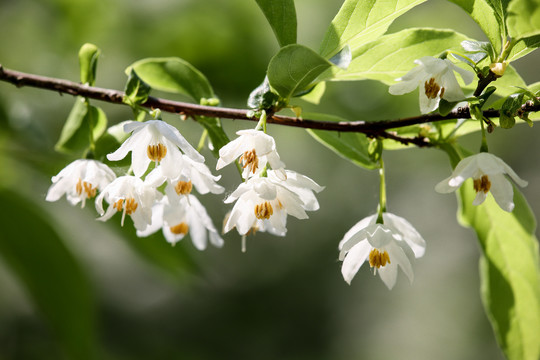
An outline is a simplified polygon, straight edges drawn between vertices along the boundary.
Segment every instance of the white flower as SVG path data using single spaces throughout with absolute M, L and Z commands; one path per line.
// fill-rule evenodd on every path
M 474 76 L 471 72 L 460 68 L 455 65 L 448 59 L 441 59 L 427 56 L 413 61 L 419 65 L 402 77 L 396 80 L 400 82 L 390 86 L 389 90 L 390 94 L 396 95 L 400 95 L 414 91 L 418 86 L 420 107 L 422 113 L 429 113 L 437 108 L 441 98 L 451 102 L 463 100 L 465 96 L 454 75 L 454 71 L 459 73 L 466 84 L 468 84 L 473 80 Z
M 472 178 L 474 188 L 477 194 L 473 202 L 474 205 L 479 205 L 485 201 L 488 191 L 492 193 L 495 200 L 500 207 L 507 212 L 511 212 L 514 208 L 513 197 L 513 188 L 511 183 L 505 176 L 505 174 L 509 175 L 516 183 L 522 187 L 528 185 L 527 181 L 521 179 L 503 160 L 496 156 L 482 151 L 481 153 L 462 159 L 455 168 L 451 176 L 445 179 L 436 185 L 435 190 L 440 193 L 449 193 L 458 189 L 464 182 L 467 178 Z
M 425 251 L 425 241 L 409 222 L 402 218 L 390 213 L 383 213 L 384 224 L 376 224 L 377 215 L 373 215 L 363 219 L 351 228 L 344 236 L 339 245 L 340 252 L 339 259 L 343 261 L 342 274 L 346 282 L 350 284 L 363 263 L 367 260 L 376 273 L 378 272 L 382 280 L 388 288 L 392 289 L 396 282 L 398 265 L 412 283 L 414 276 L 411 263 L 411 259 L 422 257 Z
M 276 171 L 270 170 L 267 173 L 269 180 L 284 187 L 300 196 L 303 202 L 303 208 L 308 211 L 315 211 L 319 209 L 319 204 L 315 196 L 314 192 L 319 192 L 323 190 L 325 186 L 320 186 L 313 180 L 306 176 L 291 170 L 280 170 Z
M 193 160 L 199 162 L 204 162 L 204 158 L 189 144 L 176 128 L 160 120 L 152 120 L 144 122 L 130 121 L 124 127 L 124 131 L 128 133 L 133 132 L 131 136 L 114 152 L 106 156 L 110 161 L 117 161 L 122 159 L 126 156 L 128 152 L 132 151 L 132 168 L 135 176 L 140 177 L 145 173 L 151 161 L 159 163 L 163 166 L 163 174 L 167 176 L 173 176 L 177 165 L 181 160 L 182 152 L 188 156 Z
M 97 220 L 105 221 L 109 219 L 117 212 L 122 212 L 122 217 L 121 224 L 123 226 L 126 213 L 131 217 L 137 230 L 143 230 L 151 223 L 152 217 L 152 207 L 155 202 L 161 198 L 162 194 L 158 192 L 155 188 L 147 185 L 140 178 L 133 176 L 121 176 L 105 187 L 96 199 L 96 210 L 102 216 Z M 103 207 L 103 202 L 104 198 L 109 205 L 105 213 Z
M 222 247 L 224 243 L 218 232 L 214 226 L 205 208 L 194 195 L 188 195 L 176 201 L 170 199 L 166 196 L 158 203 L 154 205 L 152 217 L 152 223 L 143 231 L 137 231 L 137 235 L 142 237 L 147 236 L 161 229 L 167 241 L 173 245 L 184 238 L 185 235 L 189 233 L 194 246 L 199 250 L 203 250 L 207 247 L 208 238 L 215 247 Z
M 56 175 L 52 177 L 52 184 L 47 193 L 46 201 L 56 201 L 66 194 L 67 200 L 74 205 L 81 202 L 83 208 L 87 198 L 92 198 L 107 185 L 117 177 L 112 170 L 106 165 L 96 160 L 88 160 L 80 159 L 69 164 Z
M 145 182 L 155 187 L 160 187 L 166 180 L 168 183 L 167 189 L 171 188 L 175 190 L 178 196 L 189 194 L 194 186 L 200 194 L 206 194 L 210 192 L 216 194 L 220 194 L 224 192 L 224 188 L 216 183 L 222 177 L 212 175 L 208 167 L 203 163 L 196 162 L 184 155 L 182 155 L 177 165 L 172 177 L 168 177 L 163 174 L 163 167 L 159 166 L 150 172 L 145 179 Z
M 286 223 L 287 215 L 289 214 L 299 219 L 304 219 L 308 218 L 304 208 L 305 205 L 310 199 L 304 197 L 304 194 L 296 194 L 285 187 L 275 183 L 267 177 L 253 177 L 238 186 L 238 188 L 223 202 L 228 203 L 236 202 L 224 227 L 224 232 L 228 232 L 235 227 L 240 235 L 246 235 L 253 227 L 258 228 L 257 224 L 260 219 L 263 222 L 265 230 L 275 234 L 284 235 L 286 231 Z
M 237 132 L 238 137 L 221 148 L 219 152 L 220 157 L 218 160 L 216 168 L 218 170 L 229 164 L 238 158 L 244 169 L 242 175 L 245 180 L 251 176 L 260 174 L 265 168 L 268 162 L 274 171 L 284 167 L 276 150 L 275 142 L 273 138 L 261 131 L 250 129 L 248 130 L 241 130 Z

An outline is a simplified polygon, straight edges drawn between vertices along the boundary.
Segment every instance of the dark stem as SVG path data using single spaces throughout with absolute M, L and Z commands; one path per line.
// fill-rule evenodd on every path
M 413 144 L 419 146 L 431 146 L 427 140 L 421 137 L 409 138 L 399 136 L 386 130 L 426 123 L 462 118 L 471 118 L 468 107 L 460 107 L 445 116 L 435 113 L 422 115 L 406 118 L 368 122 L 364 121 L 344 121 L 340 122 L 320 121 L 273 114 L 266 119 L 268 123 L 319 130 L 363 133 L 371 137 L 380 137 L 394 140 L 406 144 Z M 28 86 L 55 91 L 62 93 L 94 99 L 111 103 L 123 104 L 124 92 L 116 90 L 88 86 L 66 80 L 41 76 L 5 69 L 0 64 L 0 80 L 11 83 L 18 87 Z M 191 117 L 202 116 L 253 121 L 258 122 L 258 117 L 250 117 L 250 110 L 207 106 L 152 97 L 149 97 L 147 101 L 140 106 L 151 108 L 158 108 L 163 111 L 171 113 L 181 114 Z M 485 117 L 499 117 L 499 111 L 492 109 L 484 111 Z M 540 110 L 540 106 L 525 104 L 522 109 L 527 112 Z M 477 90 L 481 92 L 481 83 L 484 88 L 494 79 L 487 82 L 488 76 L 485 82 L 480 81 Z

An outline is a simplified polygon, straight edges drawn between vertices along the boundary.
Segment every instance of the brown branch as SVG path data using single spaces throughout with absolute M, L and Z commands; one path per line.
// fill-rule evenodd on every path
M 374 137 L 380 137 L 392 139 L 405 144 L 414 144 L 418 146 L 429 146 L 424 138 L 404 138 L 389 132 L 387 130 L 431 122 L 471 117 L 467 106 L 454 110 L 446 116 L 435 113 L 406 118 L 368 122 L 364 121 L 347 121 L 337 122 L 313 120 L 281 115 L 273 115 L 268 118 L 267 122 L 281 125 L 321 130 L 344 132 L 358 132 Z M 11 70 L 4 68 L 0 65 L 0 80 L 11 83 L 18 87 L 27 86 L 56 91 L 62 93 L 94 99 L 111 103 L 123 104 L 124 92 L 85 85 L 66 80 L 41 76 Z M 259 119 L 250 116 L 250 110 L 228 108 L 222 107 L 206 106 L 151 97 L 140 106 L 151 108 L 158 108 L 163 111 L 191 116 L 203 116 L 254 121 Z M 483 112 L 486 117 L 498 117 L 500 114 L 498 110 L 490 109 Z M 540 106 L 533 106 L 525 104 L 522 109 L 527 112 L 540 110 Z

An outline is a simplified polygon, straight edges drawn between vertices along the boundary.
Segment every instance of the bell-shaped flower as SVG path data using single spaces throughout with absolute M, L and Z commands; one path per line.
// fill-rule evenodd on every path
M 274 139 L 270 136 L 261 131 L 252 129 L 242 130 L 237 132 L 238 137 L 221 148 L 219 152 L 219 157 L 216 168 L 218 170 L 229 164 L 238 158 L 240 163 L 243 168 L 242 177 L 246 179 L 251 176 L 260 174 L 265 168 L 268 163 L 274 170 L 282 169 L 285 165 L 281 161 L 276 149 L 276 145 Z
M 438 108 L 440 99 L 444 99 L 451 102 L 463 100 L 465 97 L 463 91 L 458 83 L 454 72 L 459 73 L 466 85 L 473 80 L 474 76 L 471 72 L 458 67 L 447 59 L 442 59 L 426 56 L 414 61 L 418 66 L 414 68 L 401 78 L 396 79 L 399 83 L 390 86 L 389 90 L 390 94 L 396 95 L 400 95 L 411 92 L 419 87 L 419 97 L 420 109 L 422 113 L 428 113 Z
M 166 196 L 159 202 L 154 205 L 151 225 L 142 231 L 137 231 L 137 235 L 143 237 L 150 235 L 161 229 L 167 241 L 174 245 L 189 233 L 194 246 L 199 250 L 205 250 L 209 239 L 211 244 L 217 247 L 222 247 L 224 242 L 215 227 L 205 208 L 194 195 L 188 195 L 181 198 L 177 201 L 171 199 Z
M 436 185 L 435 190 L 440 193 L 449 193 L 456 190 L 469 178 L 473 178 L 473 187 L 477 194 L 473 202 L 474 205 L 478 205 L 484 202 L 487 196 L 488 192 L 492 193 L 495 200 L 500 207 L 505 211 L 510 212 L 514 209 L 513 196 L 513 186 L 504 174 L 506 174 L 522 187 L 526 186 L 528 183 L 517 175 L 511 167 L 498 157 L 489 153 L 483 152 L 462 159 L 455 168 L 450 177 L 446 178 Z
M 319 209 L 319 204 L 314 192 L 318 193 L 324 189 L 324 186 L 320 186 L 310 178 L 294 171 L 288 170 L 268 170 L 267 175 L 269 180 L 286 188 L 299 196 L 303 201 L 303 208 L 308 211 L 315 211 Z
M 182 152 L 196 162 L 204 162 L 203 156 L 196 151 L 179 132 L 176 128 L 161 120 L 152 120 L 144 122 L 130 121 L 123 126 L 126 133 L 132 132 L 131 136 L 114 152 L 106 156 L 111 161 L 118 161 L 122 159 L 131 151 L 132 153 L 132 168 L 135 176 L 140 177 L 145 173 L 149 165 L 152 161 L 162 166 L 164 175 L 173 177 L 176 170 L 177 165 L 181 160 Z
M 71 204 L 75 205 L 81 202 L 81 207 L 85 206 L 86 199 L 95 197 L 98 191 L 101 191 L 116 178 L 115 173 L 106 165 L 96 160 L 80 159 L 69 164 L 56 175 L 52 177 L 52 184 L 47 192 L 46 201 L 57 201 L 65 194 L 68 200 Z
M 145 179 L 145 182 L 152 186 L 157 187 L 161 186 L 166 180 L 168 184 L 166 188 L 173 188 L 178 196 L 190 194 L 193 186 L 201 194 L 205 194 L 209 193 L 220 194 L 224 192 L 224 188 L 216 182 L 222 177 L 220 176 L 213 176 L 207 166 L 203 163 L 197 162 L 184 155 L 180 157 L 181 161 L 177 163 L 176 170 L 172 173 L 172 177 L 165 176 L 161 165 L 157 167 L 149 173 Z
M 97 220 L 104 221 L 110 219 L 116 212 L 122 212 L 122 218 L 121 223 L 123 227 L 125 216 L 128 215 L 131 217 L 137 230 L 144 230 L 152 222 L 152 208 L 155 202 L 159 200 L 163 195 L 154 188 L 144 183 L 140 178 L 133 176 L 121 176 L 106 186 L 96 199 L 96 210 L 101 217 Z M 105 212 L 103 205 L 104 199 L 109 205 Z
M 366 217 L 353 226 L 344 236 L 339 245 L 339 258 L 342 262 L 342 274 L 346 282 L 350 284 L 352 280 L 364 262 L 368 261 L 375 274 L 378 273 L 385 285 L 390 289 L 395 285 L 399 266 L 412 283 L 414 277 L 411 260 L 423 256 L 425 249 L 425 241 L 409 222 L 402 218 L 390 213 L 383 213 L 384 224 L 376 223 L 377 215 Z
M 264 229 L 273 233 L 285 235 L 286 229 L 286 223 L 287 215 L 289 214 L 299 219 L 304 219 L 308 218 L 304 208 L 305 204 L 310 199 L 304 198 L 304 194 L 300 193 L 295 193 L 283 186 L 275 183 L 267 177 L 251 177 L 245 182 L 239 185 L 235 191 L 225 199 L 224 203 L 229 203 L 236 202 L 224 226 L 224 232 L 227 232 L 236 227 L 239 234 L 244 235 L 256 228 L 259 221 L 262 221 Z

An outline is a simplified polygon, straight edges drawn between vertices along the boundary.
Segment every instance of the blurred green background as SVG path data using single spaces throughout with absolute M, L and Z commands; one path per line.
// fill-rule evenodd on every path
M 473 232 L 460 227 L 455 218 L 457 198 L 434 193 L 433 186 L 449 174 L 450 168 L 444 152 L 418 149 L 386 153 L 389 211 L 408 219 L 427 240 L 427 254 L 416 262 L 413 285 L 400 273 L 396 287 L 390 291 L 364 267 L 349 286 L 342 280 L 336 244 L 353 224 L 376 210 L 378 198 L 378 173 L 361 169 L 324 148 L 301 129 L 268 126 L 287 167 L 309 176 L 327 188 L 318 197 L 321 209 L 302 222 L 290 217 L 287 237 L 279 238 L 260 233 L 248 239 L 248 253 L 240 253 L 240 237 L 233 233 L 225 235 L 225 248 L 197 252 L 188 238 L 172 248 L 161 235 L 137 239 L 129 223 L 121 229 L 117 217 L 107 223 L 97 222 L 92 203 L 84 211 L 69 206 L 65 200 L 47 204 L 44 199 L 51 177 L 73 159 L 52 151 L 74 100 L 71 96 L 0 83 L 0 268 L 0 360 L 86 358 L 113 359 L 474 359 L 502 359 L 479 298 L 478 247 Z M 225 107 L 244 107 L 248 94 L 263 80 L 267 63 L 279 47 L 261 11 L 253 0 L 0 0 L 0 63 L 6 68 L 77 81 L 79 76 L 77 53 L 82 43 L 92 42 L 102 49 L 96 86 L 123 89 L 126 79 L 123 70 L 134 61 L 147 57 L 180 56 L 206 74 Z M 378 120 L 418 114 L 417 93 L 395 98 L 387 94 L 387 87 L 373 81 L 330 84 L 319 108 L 299 101 L 305 111 L 329 112 L 352 120 Z M 489 137 L 490 150 L 508 162 L 530 185 L 522 190 L 536 214 L 540 212 L 539 128 L 520 125 L 509 131 L 498 129 Z M 479 28 L 457 7 L 445 1 L 431 0 L 398 19 L 388 31 L 421 26 L 457 29 L 473 38 L 484 40 Z M 340 6 L 340 1 L 296 0 L 300 42 L 317 50 L 326 28 Z M 540 81 L 539 55 L 535 52 L 514 64 L 528 84 Z M 218 227 L 229 207 L 222 203 L 224 196 L 200 196 Z M 192 122 L 167 114 L 164 119 L 175 125 L 195 145 L 202 130 Z M 110 125 L 131 118 L 129 107 L 92 102 L 106 111 Z M 231 166 L 220 173 L 227 192 L 233 191 L 240 179 Z M 253 123 L 225 120 L 223 125 L 231 138 L 238 129 L 253 127 Z M 474 151 L 480 140 L 477 133 L 462 139 Z M 213 169 L 216 161 L 206 149 L 207 164 Z M 178 97 L 155 93 L 173 99 Z

